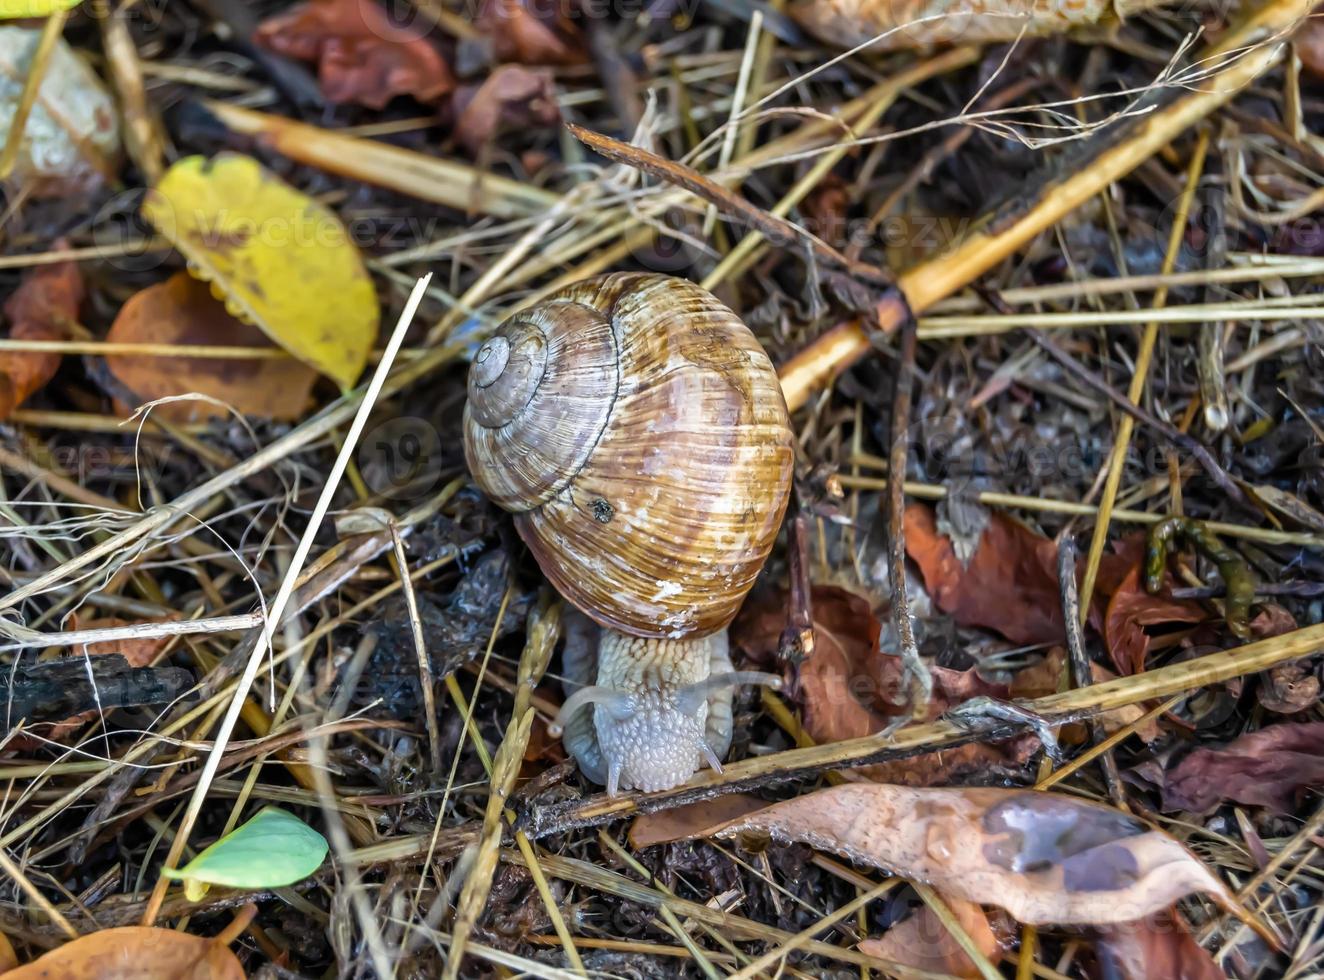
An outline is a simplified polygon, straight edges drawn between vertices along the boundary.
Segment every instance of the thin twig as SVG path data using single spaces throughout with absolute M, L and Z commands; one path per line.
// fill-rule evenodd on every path
M 270 607 L 266 626 L 252 652 L 237 685 L 210 752 L 165 862 L 166 867 L 175 868 L 205 800 L 208 789 L 223 759 L 226 745 L 233 731 L 264 654 L 269 650 L 319 529 L 373 407 L 382 390 L 394 359 L 430 279 L 430 273 L 418 281 L 391 336 L 385 355 L 375 371 L 351 424 L 340 452 L 334 462 L 278 592 Z M 152 925 L 168 885 L 168 879 L 160 877 L 144 914 L 144 925 Z
M 899 654 L 908 679 L 911 719 L 922 717 L 927 711 L 932 696 L 932 676 L 921 659 L 913 630 L 906 576 L 905 517 L 905 499 L 904 480 L 892 480 L 888 488 L 888 547 L 891 594 L 890 614 L 898 640 Z M 890 458 L 890 473 L 906 473 L 909 452 L 911 403 L 913 395 L 917 338 L 914 320 L 910 319 L 901 326 L 899 339 L 900 349 L 892 409 Z
M 1058 551 L 1058 571 L 1071 673 L 1077 688 L 1083 688 L 1093 684 L 1093 676 L 1085 646 L 1077 585 L 1077 554 L 1073 538 L 1067 536 L 1062 539 Z M 1100 755 L 1100 764 L 1110 796 L 1119 809 L 1129 811 L 1124 788 L 1115 759 L 1109 751 Z M 1087 723 L 1092 741 L 1097 745 L 1107 737 L 1100 719 L 1093 716 Z
M 1218 486 L 1234 501 L 1249 508 L 1250 504 L 1233 478 L 1221 467 L 1207 448 L 1196 439 L 1155 416 L 1138 403 L 1128 399 L 1087 368 L 1039 330 L 1027 330 L 1030 339 L 1080 382 L 1105 396 L 1122 410 L 1151 429 L 1165 440 L 1194 457 Z

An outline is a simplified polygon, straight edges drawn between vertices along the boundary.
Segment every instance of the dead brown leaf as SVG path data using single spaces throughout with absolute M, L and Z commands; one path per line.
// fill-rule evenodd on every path
M 550 69 L 531 69 L 516 65 L 499 66 L 479 87 L 466 86 L 457 92 L 454 100 L 457 114 L 454 130 L 455 137 L 471 156 L 476 157 L 503 132 L 529 126 L 551 126 L 561 119 L 554 92 L 554 77 Z
M 804 731 L 817 743 L 830 743 L 878 733 L 904 711 L 904 673 L 898 656 L 879 649 L 881 627 L 867 599 L 840 587 L 819 585 L 812 588 L 814 653 L 797 667 L 794 689 L 802 710 Z M 907 785 L 926 786 L 949 781 L 974 772 L 987 773 L 991 768 L 1019 766 L 1031 756 L 1038 742 L 1031 735 L 996 744 L 971 743 L 928 755 L 885 762 L 849 772 L 846 776 Z M 786 596 L 775 592 L 747 605 L 732 629 L 733 642 L 757 658 L 764 659 L 776 649 L 786 621 Z M 929 721 L 974 696 L 1007 697 L 1007 688 L 981 679 L 974 669 L 962 671 L 930 665 L 934 691 L 926 716 Z
M 15 340 L 50 341 L 69 340 L 69 322 L 76 322 L 84 291 L 82 276 L 75 262 L 61 262 L 32 268 L 26 272 L 21 283 L 5 303 L 4 312 L 9 324 L 9 338 Z M 26 399 L 46 385 L 58 370 L 61 358 L 58 352 L 0 352 L 0 420 L 8 418 Z
M 846 784 L 813 792 L 710 829 L 709 836 L 767 835 L 779 843 L 803 842 L 902 877 L 931 884 L 942 893 L 976 903 L 1002 907 L 1018 921 L 1031 924 L 1102 925 L 1133 921 L 1158 912 L 1191 892 L 1206 892 L 1227 909 L 1234 907 L 1233 899 L 1217 878 L 1176 840 L 1115 809 L 1051 793 L 990 788 L 920 789 L 878 784 Z
M 1122 980 L 1149 980 L 1158 976 L 1168 980 L 1226 980 L 1226 975 L 1210 955 L 1194 938 L 1176 910 L 1172 908 L 1152 917 L 1102 930 L 1096 948 L 1096 954 L 1104 968 L 1104 975 Z
M 868 44 L 871 51 L 928 50 L 934 46 L 959 43 L 994 43 L 1066 32 L 1071 29 L 1095 24 L 1113 11 L 1103 0 L 1083 0 L 1079 2 L 1035 2 L 1028 0 L 962 0 L 958 2 L 926 0 L 797 0 L 787 11 L 806 31 L 823 41 L 843 47 Z
M 1319 6 L 1302 23 L 1293 39 L 1296 52 L 1300 58 L 1303 68 L 1318 79 L 1324 80 L 1324 6 Z
M 882 937 L 861 942 L 858 947 L 863 953 L 926 972 L 973 979 L 981 976 L 980 970 L 956 941 L 937 915 L 926 904 L 908 918 L 889 929 Z M 980 905 L 961 899 L 943 895 L 943 899 L 959 923 L 986 958 L 996 963 L 1005 950 L 990 924 L 988 917 Z
M 962 625 L 992 629 L 1018 644 L 1062 643 L 1065 639 L 1056 573 L 1056 549 L 1053 542 L 999 512 L 992 512 L 975 552 L 964 566 L 957 556 L 949 538 L 939 533 L 933 510 L 925 505 L 909 505 L 905 514 L 906 554 L 919 566 L 927 590 L 938 607 Z
M 433 102 L 454 89 L 454 79 L 444 60 L 416 25 L 394 24 L 376 0 L 310 0 L 261 22 L 253 39 L 271 50 L 301 60 L 318 62 L 319 81 L 326 98 L 335 103 L 352 102 L 381 110 L 394 96 L 408 95 L 422 102 Z
M 227 929 L 216 937 L 200 937 L 164 928 L 135 926 L 106 929 L 85 935 L 47 953 L 32 962 L 0 974 L 0 980 L 244 980 L 245 974 L 239 961 L 228 946 L 251 920 L 255 906 L 245 907 Z
M 313 369 L 292 358 L 257 360 L 139 355 L 109 355 L 106 360 L 110 373 L 142 402 L 196 391 L 233 406 L 244 414 L 282 420 L 301 417 L 317 375 Z M 176 345 L 245 346 L 273 348 L 275 344 L 258 328 L 236 320 L 212 294 L 208 285 L 180 271 L 165 282 L 144 289 L 124 303 L 107 337 L 108 341 Z M 201 399 L 167 403 L 154 409 L 172 420 L 187 422 L 226 415 L 224 408 Z
M 1162 594 L 1150 595 L 1141 582 L 1142 573 L 1140 565 L 1136 563 L 1118 586 L 1108 603 L 1104 627 L 1106 645 L 1114 664 L 1122 675 L 1130 675 L 1143 671 L 1151 640 L 1142 627 L 1170 623 L 1195 623 L 1206 619 L 1206 612 L 1198 603 L 1166 597 Z
M 532 65 L 564 66 L 584 63 L 588 60 L 581 35 L 561 4 L 531 3 L 527 0 L 483 0 L 474 26 L 491 38 L 494 53 L 500 61 Z
M 1243 735 L 1221 748 L 1199 747 L 1166 771 L 1162 792 L 1164 810 L 1184 810 L 1204 815 L 1226 801 L 1266 807 L 1276 812 L 1291 812 L 1297 794 L 1305 789 L 1324 787 L 1324 722 L 1277 724 Z
M 631 846 L 637 850 L 657 845 L 693 838 L 702 834 L 706 828 L 735 819 L 763 808 L 767 802 L 751 794 L 737 793 L 724 795 L 638 816 L 632 822 L 628 835 Z
M 1141 704 L 1132 704 L 1102 712 L 1099 719 L 1106 734 L 1110 735 L 1136 721 L 1147 713 L 1148 707 Z M 1163 733 L 1157 718 L 1138 727 L 1134 732 L 1141 740 L 1147 743 L 1153 742 Z M 1096 684 L 1114 680 L 1118 676 L 1099 664 L 1091 663 L 1092 682 Z
M 96 656 L 110 654 L 118 654 L 124 657 L 130 667 L 150 667 L 171 640 L 168 635 L 143 638 L 95 642 L 78 645 L 72 648 L 77 655 Z M 143 621 L 131 621 L 113 617 L 106 617 L 82 620 L 74 616 L 67 624 L 68 630 L 96 630 L 138 625 Z M 160 619 L 145 622 L 160 622 L 168 620 Z

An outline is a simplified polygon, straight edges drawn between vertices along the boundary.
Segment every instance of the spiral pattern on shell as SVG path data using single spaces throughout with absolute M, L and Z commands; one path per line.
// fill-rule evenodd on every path
M 710 293 L 686 281 L 658 275 L 613 274 L 575 284 L 507 320 L 479 350 L 470 371 L 464 430 L 468 465 L 481 487 L 499 505 L 515 514 L 515 525 L 550 581 L 566 598 L 602 625 L 638 636 L 703 636 L 729 624 L 772 548 L 788 499 L 795 453 L 785 404 L 773 365 L 748 328 Z

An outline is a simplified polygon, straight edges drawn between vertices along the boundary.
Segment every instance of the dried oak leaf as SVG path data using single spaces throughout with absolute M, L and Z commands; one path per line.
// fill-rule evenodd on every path
M 1096 954 L 1103 968 L 1103 975 L 1121 980 L 1150 980 L 1156 976 L 1169 980 L 1226 980 L 1226 975 L 1211 956 L 1195 939 L 1174 907 L 1156 916 L 1103 929 L 1096 945 Z
M 759 810 L 766 806 L 766 801 L 747 793 L 733 793 L 640 815 L 633 820 L 627 838 L 635 850 L 692 838 L 713 826 Z
M 860 952 L 919 970 L 974 980 L 983 974 L 953 937 L 951 933 L 929 906 L 925 904 L 906 919 L 890 928 L 882 937 L 861 942 L 858 947 Z M 982 907 L 966 900 L 944 895 L 943 899 L 958 922 L 986 958 L 996 963 L 1005 950 Z
M 244 980 L 245 975 L 239 960 L 226 946 L 233 938 L 233 926 L 220 936 L 212 938 L 195 936 L 165 928 L 136 926 L 107 929 L 91 933 L 48 952 L 32 962 L 0 974 L 0 980 Z
M 83 280 L 76 264 L 71 261 L 31 268 L 5 304 L 4 311 L 9 324 L 9 338 L 15 340 L 69 340 L 68 322 L 76 321 L 84 293 Z M 5 419 L 29 397 L 49 382 L 58 369 L 61 357 L 58 353 L 7 351 L 0 354 L 0 419 Z
M 352 102 L 374 109 L 382 109 L 394 96 L 409 95 L 421 102 L 433 102 L 454 89 L 454 79 L 445 61 L 417 26 L 394 24 L 376 0 L 310 0 L 262 22 L 253 36 L 257 42 L 275 52 L 302 60 L 318 62 L 319 80 L 326 98 L 335 103 Z
M 479 87 L 466 86 L 457 91 L 454 102 L 457 114 L 454 130 L 455 137 L 471 156 L 476 157 L 503 132 L 520 128 L 555 125 L 561 118 L 555 98 L 553 73 L 548 69 L 530 69 L 515 65 L 499 66 Z
M 993 511 L 974 553 L 964 565 L 956 554 L 949 538 L 938 531 L 934 511 L 923 504 L 907 507 L 904 520 L 907 554 L 919 567 L 927 590 L 938 607 L 962 625 L 992 629 L 1018 644 L 1062 643 L 1065 638 L 1056 573 L 1056 549 L 1053 542 L 1003 514 Z
M 1315 8 L 1311 15 L 1303 20 L 1293 39 L 1295 49 L 1304 69 L 1318 79 L 1324 80 L 1324 5 Z
M 1184 810 L 1203 815 L 1226 801 L 1266 807 L 1276 812 L 1291 812 L 1296 796 L 1304 789 L 1324 786 L 1324 722 L 1278 724 L 1242 735 L 1223 748 L 1198 747 L 1165 772 L 1162 796 L 1164 810 Z
M 1103 631 L 1107 648 L 1115 666 L 1122 675 L 1130 675 L 1143 671 L 1151 639 L 1142 627 L 1170 623 L 1195 623 L 1206 619 L 1206 612 L 1198 603 L 1150 594 L 1143 588 L 1141 566 L 1136 564 L 1117 587 L 1108 602 Z
M 503 62 L 516 62 L 527 65 L 544 65 L 563 66 L 585 63 L 587 59 L 583 39 L 561 4 L 531 3 L 527 0 L 483 0 L 474 26 L 491 39 L 495 55 Z
M 1160 911 L 1191 892 L 1205 892 L 1226 909 L 1236 906 L 1233 898 L 1215 876 L 1176 840 L 1115 809 L 1051 793 L 990 788 L 924 789 L 872 784 L 850 784 L 819 790 L 709 829 L 708 836 L 730 837 L 750 833 L 782 843 L 806 843 L 896 875 L 930 884 L 944 894 L 978 904 L 999 906 L 1020 922 L 1033 924 L 1102 925 L 1133 921 Z
M 294 358 L 264 360 L 122 354 L 105 357 L 112 376 L 143 401 L 196 392 L 229 404 L 244 414 L 283 420 L 300 418 L 307 405 L 318 372 Z M 108 341 L 173 345 L 277 347 L 264 332 L 233 317 L 213 295 L 210 286 L 180 271 L 163 283 L 146 288 L 125 301 L 107 337 Z M 152 409 L 173 420 L 186 422 L 227 415 L 223 407 L 207 400 L 191 399 L 164 403 Z
M 819 585 L 812 588 L 814 652 L 798 666 L 794 685 L 802 709 L 804 730 L 816 743 L 829 743 L 876 734 L 906 709 L 904 675 L 899 657 L 879 649 L 881 627 L 867 599 L 840 587 Z M 1019 766 L 1031 756 L 1037 743 L 1032 735 L 996 744 L 970 743 L 936 753 L 881 763 L 848 772 L 845 776 L 908 785 L 932 785 L 996 767 Z M 747 604 L 732 629 L 733 642 L 756 659 L 765 659 L 777 646 L 786 621 L 786 595 L 774 592 Z M 959 704 L 978 695 L 1007 697 L 1007 688 L 981 679 L 974 669 L 963 671 L 929 665 L 934 687 L 927 717 L 930 721 Z
M 1127 0 L 1114 6 L 1113 0 L 1084 0 L 1043 3 L 1036 0 L 923 0 L 798 0 L 789 7 L 789 14 L 808 32 L 823 41 L 846 48 L 867 44 L 871 52 L 911 49 L 927 50 L 935 45 L 958 43 L 980 44 L 1014 41 L 1021 36 L 1045 36 L 1096 23 L 1105 15 L 1143 9 L 1147 0 Z

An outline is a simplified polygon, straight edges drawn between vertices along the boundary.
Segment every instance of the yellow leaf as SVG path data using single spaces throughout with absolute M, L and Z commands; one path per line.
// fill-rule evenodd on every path
M 349 389 L 361 374 L 378 331 L 379 309 L 375 288 L 343 224 L 332 211 L 278 179 L 250 157 L 225 152 L 210 160 L 197 156 L 181 159 L 168 170 L 143 203 L 143 214 L 188 260 L 190 273 L 209 282 L 231 314 L 256 324 L 283 349 Z
M 82 0 L 0 0 L 0 19 L 12 19 L 46 17 L 58 11 L 72 9 Z

